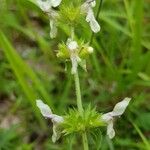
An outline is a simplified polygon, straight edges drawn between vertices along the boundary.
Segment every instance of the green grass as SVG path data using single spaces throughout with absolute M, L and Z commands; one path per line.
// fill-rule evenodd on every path
M 61 114 L 65 114 L 69 109 L 76 106 L 76 100 L 74 90 L 74 85 L 69 64 L 63 64 L 60 60 L 56 59 L 56 52 L 58 43 L 67 38 L 69 34 L 69 28 L 65 25 L 60 23 L 59 30 L 59 35 L 55 40 L 49 39 L 49 24 L 48 19 L 35 4 L 28 0 L 0 0 L 4 4 L 0 6 L 0 99 L 0 122 L 4 122 L 4 119 L 9 120 L 10 116 L 15 116 L 19 121 L 15 127 L 12 125 L 12 121 L 9 121 L 9 129 L 0 126 L 0 149 L 8 150 L 9 149 L 23 149 L 27 150 L 39 148 L 49 150 L 53 149 L 58 150 L 66 149 L 71 150 L 71 147 L 79 150 L 78 145 L 81 144 L 79 135 L 73 135 L 63 139 L 54 145 L 50 139 L 52 131 L 50 122 L 44 120 L 35 105 L 35 100 L 40 98 L 51 106 L 56 113 Z M 111 110 L 115 104 L 126 96 L 133 97 L 130 105 L 124 115 L 115 123 L 116 135 L 115 139 L 111 141 L 105 137 L 105 132 L 96 130 L 94 135 L 89 135 L 89 141 L 91 149 L 96 149 L 95 145 L 103 150 L 150 150 L 150 104 L 149 106 L 150 97 L 149 91 L 150 87 L 150 8 L 148 0 L 114 0 L 103 0 L 103 4 L 98 18 L 101 25 L 101 31 L 94 35 L 92 45 L 95 48 L 94 53 L 89 59 L 87 63 L 88 73 L 79 69 L 79 74 L 82 87 L 81 88 L 84 107 L 88 107 L 89 102 L 92 106 L 96 106 L 97 111 L 102 112 L 106 112 Z M 76 27 L 76 39 L 83 39 L 89 43 L 91 36 L 91 32 L 86 22 L 82 20 L 81 24 Z M 96 143 L 93 142 L 93 138 L 97 138 Z M 99 10 L 97 6 L 95 13 Z M 95 134 L 100 133 L 99 137 Z M 65 66 L 68 68 L 65 72 Z

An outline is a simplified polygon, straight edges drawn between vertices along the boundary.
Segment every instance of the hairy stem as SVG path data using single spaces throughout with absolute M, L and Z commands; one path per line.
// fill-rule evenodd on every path
M 82 116 L 83 116 L 83 112 L 84 110 L 83 109 L 81 95 L 80 87 L 80 83 L 78 74 L 78 70 L 74 75 L 75 85 L 76 90 L 77 102 L 77 106 L 79 111 Z M 86 132 L 83 132 L 82 134 L 82 138 L 83 142 L 84 150 L 89 150 L 88 146 L 88 142 Z
M 83 112 L 84 112 L 82 104 L 81 92 L 80 87 L 80 82 L 78 73 L 78 69 L 74 75 L 75 87 L 77 100 L 77 104 L 78 110 L 81 116 L 83 117 Z M 88 146 L 88 142 L 86 133 L 85 130 L 82 134 L 82 137 L 84 150 L 89 150 Z M 71 27 L 71 38 L 73 41 L 74 37 L 74 27 Z
M 75 85 L 76 90 L 77 102 L 77 106 L 79 111 L 82 116 L 83 116 L 83 109 L 81 95 L 80 86 L 79 75 L 78 77 L 78 73 L 77 71 L 74 75 Z
M 73 41 L 74 37 L 74 27 L 71 27 L 71 38 Z
M 84 150 L 89 150 L 88 143 L 87 136 L 86 132 L 83 132 L 82 135 L 83 142 Z

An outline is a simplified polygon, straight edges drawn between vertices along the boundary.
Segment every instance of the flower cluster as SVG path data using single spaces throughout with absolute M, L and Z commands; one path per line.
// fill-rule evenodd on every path
M 79 21 L 80 16 L 85 16 L 86 20 L 89 24 L 92 31 L 96 33 L 100 31 L 100 26 L 95 17 L 93 9 L 96 5 L 96 0 L 87 0 L 82 4 L 78 4 L 77 6 L 71 5 L 64 5 L 66 4 L 60 5 L 63 0 L 37 0 L 37 4 L 44 12 L 48 14 L 50 22 L 50 37 L 52 38 L 56 37 L 57 33 L 57 27 L 59 21 L 65 22 L 69 27 L 71 29 L 70 34 L 70 38 L 67 39 L 67 42 L 59 44 L 58 47 L 57 57 L 62 59 L 66 61 L 70 61 L 72 65 L 71 73 L 76 77 L 77 71 L 78 66 L 81 66 L 86 71 L 86 58 L 93 52 L 93 48 L 86 43 L 76 40 L 74 36 L 75 26 Z M 51 110 L 48 105 L 44 104 L 41 100 L 37 100 L 36 103 L 42 114 L 46 118 L 51 119 L 53 126 L 53 130 L 52 141 L 55 142 L 59 139 L 62 133 L 65 135 L 70 134 L 74 132 L 85 132 L 86 129 L 98 127 L 107 126 L 107 134 L 111 140 L 115 136 L 115 132 L 113 127 L 114 119 L 115 117 L 119 117 L 123 114 L 131 99 L 130 98 L 126 98 L 115 105 L 113 111 L 103 114 L 98 113 L 95 109 L 85 109 L 82 114 L 80 111 L 72 110 L 65 116 L 60 116 L 53 114 Z M 79 83 L 76 84 L 76 89 L 79 90 L 78 94 L 80 94 L 80 90 Z M 82 102 L 79 97 L 82 95 L 78 95 L 79 100 L 82 104 Z M 60 6 L 58 10 L 53 8 Z M 71 3 L 74 4 L 74 2 Z M 78 82 L 80 81 L 75 81 Z
M 73 40 L 70 38 L 69 37 L 65 45 L 63 42 L 62 44 L 59 44 L 59 49 L 57 55 L 57 57 L 67 60 L 69 60 L 69 58 L 72 64 L 72 71 L 71 69 L 72 74 L 75 74 L 77 71 L 78 63 L 85 71 L 86 69 L 86 59 L 92 52 L 93 54 L 93 48 L 88 45 L 88 43 L 86 44 L 82 43 L 78 44 L 75 40 Z
M 44 0 L 46 1 L 41 0 L 37 0 L 37 3 L 40 8 L 45 12 L 48 14 L 50 22 L 50 37 L 52 38 L 56 37 L 57 33 L 57 25 L 58 19 L 59 21 L 61 17 L 60 16 L 68 16 L 66 20 L 69 22 L 72 22 L 74 25 L 74 20 L 76 20 L 79 14 L 80 15 L 86 15 L 86 21 L 89 22 L 91 29 L 95 33 L 100 31 L 100 26 L 96 20 L 94 16 L 93 7 L 95 7 L 96 3 L 96 1 L 94 0 L 86 0 L 80 7 L 80 9 L 78 9 L 78 6 L 75 10 L 74 13 L 70 13 L 71 9 L 67 8 L 63 9 L 60 10 L 62 10 L 60 13 L 53 8 L 60 6 L 59 5 L 61 4 L 62 0 Z M 86 69 L 86 57 L 93 52 L 93 48 L 83 43 L 79 45 L 73 38 L 68 38 L 66 44 L 59 45 L 59 50 L 57 54 L 57 55 L 59 58 L 63 58 L 67 60 L 70 59 L 72 64 L 72 71 L 71 69 L 72 74 L 75 74 L 77 70 L 78 65 L 80 65 L 85 71 Z M 65 15 L 62 13 L 63 12 L 65 12 Z M 73 26 L 72 23 L 71 26 Z
M 59 11 L 55 11 L 57 10 L 53 9 L 57 7 L 61 4 L 62 0 L 37 0 L 37 4 L 41 9 L 44 12 L 49 16 L 50 26 L 50 36 L 51 38 L 55 38 L 57 34 L 57 23 L 60 17 Z M 96 20 L 94 16 L 93 7 L 97 6 L 96 5 L 96 1 L 94 0 L 88 0 L 82 4 L 80 8 L 79 15 L 83 15 L 86 14 L 86 20 L 90 25 L 92 31 L 96 33 L 100 31 L 100 26 Z M 67 22 L 68 21 L 70 21 L 74 23 L 74 20 L 76 20 L 78 16 L 79 17 L 77 13 L 75 12 L 76 17 L 72 16 L 71 16 L 69 11 L 72 11 L 71 9 L 65 8 L 64 11 L 66 10 L 69 12 L 64 12 L 69 14 L 68 15 Z M 62 17 L 65 17 L 64 14 Z M 78 11 L 78 8 L 77 9 Z M 67 16 L 66 14 L 65 15 Z
M 118 117 L 122 115 L 123 114 L 131 99 L 130 98 L 126 98 L 120 102 L 116 104 L 112 112 L 109 112 L 103 115 L 99 114 L 99 118 L 97 114 L 99 113 L 95 112 L 93 114 L 93 110 L 87 113 L 91 117 L 88 117 L 90 118 L 84 116 L 83 119 L 84 121 L 82 121 L 82 117 L 77 113 L 74 115 L 71 114 L 70 116 L 64 117 L 53 114 L 51 110 L 48 105 L 44 104 L 41 100 L 38 100 L 36 101 L 37 105 L 41 112 L 44 117 L 50 119 L 53 123 L 53 130 L 52 141 L 55 142 L 59 139 L 62 133 L 64 133 L 63 131 L 65 131 L 65 133 L 70 133 L 70 128 L 63 129 L 63 124 L 67 124 L 68 126 L 68 120 L 71 120 L 72 122 L 69 122 L 70 126 L 74 126 L 73 122 L 75 121 L 72 121 L 77 119 L 78 121 L 78 126 L 76 124 L 76 128 L 80 128 L 81 131 L 86 129 L 85 128 L 85 127 L 88 128 L 95 127 L 107 125 L 107 134 L 111 140 L 115 136 L 115 132 L 113 128 L 113 122 L 115 117 Z M 88 118 L 85 122 L 85 120 L 84 118 Z M 82 128 L 79 127 L 80 125 Z M 79 117 L 75 117 L 77 116 Z M 85 125 L 86 122 L 86 126 Z M 91 115 L 92 114 L 94 115 Z M 95 119 L 92 119 L 93 118 Z

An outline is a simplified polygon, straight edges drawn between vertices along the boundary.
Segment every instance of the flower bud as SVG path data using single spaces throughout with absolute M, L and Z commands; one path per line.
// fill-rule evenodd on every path
M 72 51 L 73 50 L 77 49 L 78 47 L 78 45 L 76 41 L 70 41 L 67 45 L 68 49 Z
M 94 50 L 92 46 L 91 48 L 90 45 L 87 49 L 87 50 L 90 54 L 93 53 Z
M 85 45 L 81 48 L 79 55 L 81 58 L 86 58 L 90 55 L 89 54 L 93 53 L 93 51 L 94 51 L 92 47 Z

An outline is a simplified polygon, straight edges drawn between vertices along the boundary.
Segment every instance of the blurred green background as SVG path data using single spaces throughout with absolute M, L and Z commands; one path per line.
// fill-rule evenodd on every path
M 0 0 L 0 150 L 69 150 L 74 149 L 78 150 L 82 149 L 81 142 L 81 137 L 77 136 L 72 136 L 60 139 L 56 144 L 51 143 L 52 127 L 52 123 L 48 120 L 44 120 L 35 105 L 35 100 L 40 98 L 51 106 L 56 113 L 61 115 L 66 113 L 69 108 L 76 107 L 76 101 L 73 78 L 70 72 L 70 66 L 56 59 L 56 52 L 58 43 L 66 40 L 69 35 L 69 28 L 64 24 L 59 24 L 59 34 L 55 40 L 49 38 L 49 24 L 48 17 L 35 5 L 28 0 Z M 116 103 L 127 96 L 132 98 L 130 105 L 124 115 L 115 122 L 116 137 L 111 141 L 105 136 L 106 132 L 102 131 L 102 137 L 97 135 L 96 143 L 93 142 L 93 138 L 89 133 L 90 150 L 123 150 L 150 150 L 150 0 L 103 0 L 102 8 L 98 19 L 101 25 L 101 30 L 98 34 L 94 35 L 92 45 L 95 49 L 94 52 L 87 62 L 87 73 L 79 69 L 83 102 L 85 107 L 90 103 L 100 112 L 106 112 L 111 111 Z M 91 32 L 87 23 L 83 20 L 80 25 L 76 28 L 76 36 L 83 39 L 87 42 L 91 40 Z M 98 5 L 95 9 L 95 14 L 98 10 Z M 68 70 L 65 69 L 67 65 Z M 97 0 L 97 4 L 100 2 Z

